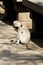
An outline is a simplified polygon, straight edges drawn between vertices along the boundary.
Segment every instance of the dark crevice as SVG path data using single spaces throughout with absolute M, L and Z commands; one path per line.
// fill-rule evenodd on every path
M 5 7 L 5 15 L 3 19 L 1 20 L 7 24 L 12 24 L 15 19 L 16 21 L 18 13 L 16 9 L 16 2 L 15 2 L 12 0 L 3 0 L 3 4 Z

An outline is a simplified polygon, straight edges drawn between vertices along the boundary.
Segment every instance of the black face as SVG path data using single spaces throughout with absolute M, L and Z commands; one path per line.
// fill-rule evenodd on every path
M 18 31 L 18 27 L 15 27 L 15 30 Z

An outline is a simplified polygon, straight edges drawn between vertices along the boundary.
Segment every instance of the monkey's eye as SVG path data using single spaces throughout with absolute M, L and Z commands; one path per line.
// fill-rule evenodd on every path
M 22 28 L 22 23 L 21 26 Z

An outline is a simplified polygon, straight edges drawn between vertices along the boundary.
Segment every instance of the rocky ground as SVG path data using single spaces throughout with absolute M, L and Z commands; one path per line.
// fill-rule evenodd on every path
M 0 43 L 0 65 L 43 65 L 43 49 L 33 50 L 25 49 L 27 48 L 23 45 L 18 44 L 20 45 L 13 44 L 9 44 L 11 45 L 4 43 Z

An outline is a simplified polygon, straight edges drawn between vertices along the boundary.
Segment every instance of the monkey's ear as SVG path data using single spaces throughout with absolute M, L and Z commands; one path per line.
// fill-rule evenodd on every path
M 23 26 L 21 23 L 21 28 Z

